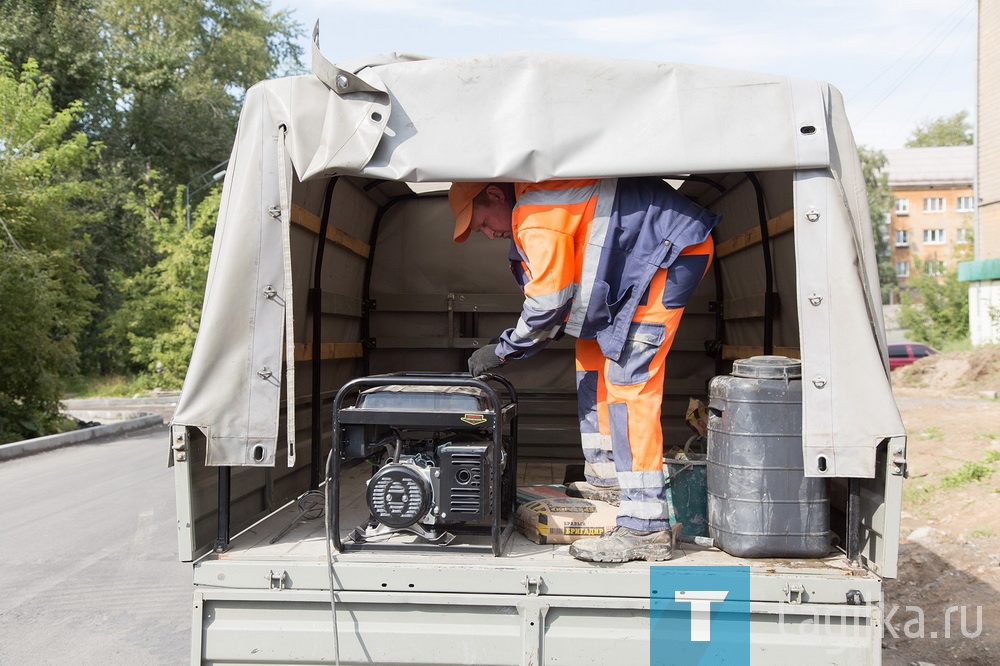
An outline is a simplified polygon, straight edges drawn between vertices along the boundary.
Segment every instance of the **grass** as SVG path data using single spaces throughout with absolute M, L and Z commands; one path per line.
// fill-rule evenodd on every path
M 148 380 L 144 378 L 117 375 L 105 376 L 79 377 L 67 380 L 64 386 L 63 398 L 119 397 L 129 397 L 149 389 Z
M 921 431 L 918 435 L 919 438 L 923 440 L 935 440 L 942 439 L 944 435 L 943 430 L 937 426 L 932 426 Z
M 932 484 L 923 483 L 919 483 L 914 485 L 906 484 L 903 490 L 903 499 L 906 504 L 917 506 L 925 505 L 935 494 L 936 487 Z
M 987 538 L 995 536 L 996 532 L 991 528 L 978 528 L 971 533 L 971 537 L 976 538 Z
M 958 488 L 972 483 L 981 481 L 991 476 L 993 472 L 992 468 L 981 462 L 967 462 L 959 469 L 945 476 L 941 482 L 941 487 L 946 488 Z
M 955 489 L 990 478 L 994 472 L 992 465 L 1000 460 L 1000 451 L 987 451 L 980 460 L 967 462 L 958 469 L 944 476 L 939 484 L 922 482 L 914 485 L 907 484 L 904 488 L 903 495 L 904 501 L 914 506 L 919 506 L 926 503 L 939 489 Z M 1000 492 L 999 488 L 993 492 Z

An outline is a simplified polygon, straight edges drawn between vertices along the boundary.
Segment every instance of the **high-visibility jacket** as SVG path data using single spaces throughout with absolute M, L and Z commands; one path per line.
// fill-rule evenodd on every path
M 528 357 L 565 333 L 584 339 L 596 339 L 606 357 L 617 361 L 622 351 L 633 315 L 658 268 L 670 268 L 684 248 L 703 242 L 722 218 L 697 205 L 657 178 L 550 181 L 534 184 L 516 184 L 512 224 L 511 268 L 526 297 L 517 326 L 502 333 L 496 352 L 501 359 L 510 360 Z M 680 287 L 667 295 L 682 308 L 702 275 L 696 278 L 676 281 Z

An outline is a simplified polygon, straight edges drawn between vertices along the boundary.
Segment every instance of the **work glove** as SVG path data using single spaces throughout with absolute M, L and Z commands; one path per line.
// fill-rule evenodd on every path
M 473 376 L 477 376 L 503 365 L 504 361 L 496 355 L 497 344 L 489 344 L 475 351 L 469 359 L 468 363 L 469 371 Z

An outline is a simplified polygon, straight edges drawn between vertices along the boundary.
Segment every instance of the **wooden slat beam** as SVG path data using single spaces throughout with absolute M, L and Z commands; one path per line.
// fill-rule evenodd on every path
M 325 360 L 351 358 L 361 358 L 363 355 L 362 343 L 321 343 L 320 348 L 320 354 L 321 360 Z M 313 353 L 313 343 L 295 343 L 295 358 L 296 362 L 311 361 Z
M 524 301 L 523 295 L 519 294 L 406 294 L 376 293 L 371 296 L 375 304 L 375 310 L 385 312 L 445 312 L 449 310 L 456 312 L 468 312 L 513 313 L 520 312 Z
M 761 232 L 759 227 L 755 227 L 739 235 L 717 244 L 715 254 L 717 258 L 721 258 L 761 243 Z M 789 210 L 768 221 L 768 233 L 772 238 L 791 231 L 794 227 L 794 210 Z
M 754 356 L 764 355 L 763 346 L 739 346 L 725 345 L 723 348 L 723 358 L 726 360 L 735 360 L 747 358 Z M 783 347 L 773 347 L 773 354 L 798 359 L 802 356 L 799 348 Z
M 332 242 L 364 258 L 368 258 L 372 252 L 369 244 L 338 229 L 332 225 L 327 226 L 327 239 Z M 319 216 L 297 204 L 292 204 L 291 217 L 292 223 L 309 230 L 316 234 L 320 234 L 321 222 Z

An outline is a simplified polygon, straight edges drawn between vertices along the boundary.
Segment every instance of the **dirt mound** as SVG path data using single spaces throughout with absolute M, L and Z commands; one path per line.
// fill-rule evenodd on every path
M 994 347 L 933 356 L 893 372 L 893 390 L 908 437 L 906 452 L 908 477 L 903 484 L 898 578 L 885 580 L 883 664 L 887 666 L 974 664 L 1000 664 L 1000 467 L 1000 401 L 979 392 L 1000 390 L 1000 347 Z M 960 615 L 965 612 L 967 623 L 963 634 Z
M 932 355 L 919 360 L 911 365 L 899 368 L 892 372 L 893 383 L 898 386 L 921 388 L 932 388 L 960 393 L 976 393 L 982 391 L 1000 391 L 1000 345 L 992 345 L 971 350 Z

